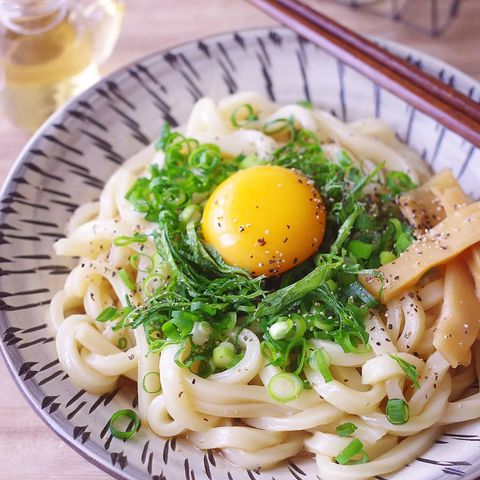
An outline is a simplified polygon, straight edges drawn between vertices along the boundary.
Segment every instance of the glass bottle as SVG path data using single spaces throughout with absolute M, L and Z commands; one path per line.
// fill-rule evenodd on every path
M 71 2 L 67 0 L 0 0 L 0 48 L 2 52 L 0 67 L 0 77 L 4 77 L 1 92 L 1 101 L 2 109 L 15 124 L 29 131 L 37 129 L 46 118 L 70 98 L 91 85 L 100 78 L 99 67 L 109 56 L 118 37 L 120 29 L 124 6 L 122 0 L 84 0 Z

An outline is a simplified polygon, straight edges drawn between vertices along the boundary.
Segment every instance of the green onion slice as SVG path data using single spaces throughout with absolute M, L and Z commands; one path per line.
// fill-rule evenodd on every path
M 304 108 L 311 110 L 313 109 L 313 104 L 311 101 L 307 100 L 301 100 L 297 102 L 297 106 L 298 105 Z
M 303 389 L 303 381 L 296 375 L 292 373 L 285 373 L 280 373 L 272 377 L 269 382 L 267 389 L 270 396 L 276 401 L 280 403 L 288 402 L 298 398 Z
M 142 386 L 143 390 L 147 393 L 153 394 L 160 393 L 162 389 L 160 381 L 160 376 L 159 372 L 151 371 L 146 373 L 143 377 L 142 382 Z
M 145 243 L 147 240 L 147 235 L 143 234 L 136 234 L 133 236 L 120 236 L 115 238 L 113 243 L 116 246 L 122 247 L 127 246 L 133 243 Z
M 275 340 L 279 340 L 283 339 L 288 336 L 293 327 L 293 321 L 289 318 L 284 317 L 280 317 L 277 322 L 276 322 L 269 327 L 268 331 L 271 337 Z
M 388 400 L 386 408 L 386 412 L 387 418 L 390 423 L 394 425 L 402 425 L 408 422 L 409 418 L 409 407 L 406 401 L 402 399 L 393 398 Z
M 149 255 L 142 253 L 135 253 L 130 256 L 129 261 L 129 262 L 133 269 L 143 273 L 151 274 L 154 269 L 154 259 Z M 140 269 L 139 266 L 140 261 L 141 257 L 143 257 L 147 258 L 149 262 L 149 266 L 148 269 Z
M 351 240 L 348 245 L 347 250 L 352 256 L 356 258 L 368 260 L 373 252 L 374 246 L 370 244 L 357 240 Z
M 110 307 L 107 307 L 100 313 L 96 319 L 96 321 L 101 322 L 103 323 L 116 318 L 120 315 L 119 311 L 114 307 L 112 306 L 108 306 Z
M 420 388 L 418 372 L 415 366 L 408 362 L 402 359 L 396 355 L 390 354 L 389 356 L 394 360 L 395 360 L 408 377 L 412 382 L 414 384 L 415 388 L 419 389 Z
M 294 123 L 292 117 L 288 118 L 279 118 L 271 120 L 265 123 L 262 127 L 262 132 L 267 135 L 273 135 L 284 131 L 289 130 L 293 138 L 295 132 L 295 128 Z
M 244 104 L 236 108 L 231 115 L 230 119 L 233 126 L 239 128 L 243 127 L 254 121 L 258 120 L 258 116 L 253 109 L 252 105 L 248 104 Z
M 346 448 L 341 451 L 335 458 L 338 464 L 344 465 L 349 464 L 364 463 L 368 462 L 368 457 L 363 451 L 364 445 L 357 437 L 348 444 Z M 362 454 L 362 458 L 358 461 L 351 462 L 352 460 L 357 454 Z
M 365 304 L 370 307 L 374 307 L 379 305 L 379 301 L 373 296 L 357 281 L 354 281 L 347 289 L 347 295 L 350 296 L 357 297 Z
M 322 349 L 318 349 L 312 353 L 310 359 L 310 363 L 311 367 L 320 372 L 322 375 L 326 383 L 333 381 L 333 376 L 329 368 L 329 363 L 327 358 L 325 354 Z
M 109 425 L 110 433 L 116 438 L 124 440 L 128 440 L 136 434 L 140 428 L 141 424 L 140 420 L 138 416 L 133 410 L 129 409 L 124 409 L 118 411 L 113 414 L 110 420 Z M 123 418 L 129 418 L 132 422 L 127 426 L 126 430 L 120 430 L 115 427 L 116 422 Z
M 385 265 L 392 262 L 393 261 L 397 258 L 395 254 L 393 252 L 389 251 L 383 251 L 379 253 L 379 258 L 381 265 Z
M 346 423 L 340 425 L 336 427 L 336 432 L 340 437 L 344 437 L 349 436 L 353 433 L 354 433 L 357 428 L 356 425 L 350 422 L 346 422 Z
M 123 351 L 127 346 L 127 339 L 124 337 L 120 337 L 118 341 L 118 348 L 122 349 Z
M 214 365 L 218 368 L 225 368 L 234 360 L 235 354 L 235 349 L 234 345 L 229 342 L 222 342 L 221 344 L 214 348 L 212 357 Z
M 134 282 L 130 277 L 126 270 L 122 268 L 118 272 L 118 274 L 120 278 L 125 285 L 129 290 L 134 291 L 136 290 L 136 286 Z

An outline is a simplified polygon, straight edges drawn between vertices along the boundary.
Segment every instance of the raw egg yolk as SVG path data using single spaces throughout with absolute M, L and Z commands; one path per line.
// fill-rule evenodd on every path
M 247 269 L 253 276 L 262 275 L 272 276 L 288 270 L 305 260 L 318 250 L 324 236 L 326 217 L 324 204 L 312 181 L 297 171 L 278 166 L 267 165 L 253 167 L 238 171 L 218 186 L 207 201 L 202 218 L 202 230 L 205 241 L 216 249 L 227 264 Z

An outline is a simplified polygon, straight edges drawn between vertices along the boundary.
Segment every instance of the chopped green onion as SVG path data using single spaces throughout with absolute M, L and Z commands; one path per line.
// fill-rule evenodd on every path
M 136 434 L 140 428 L 141 424 L 140 420 L 138 416 L 133 410 L 129 409 L 124 409 L 118 411 L 113 414 L 110 420 L 109 425 L 110 433 L 116 438 L 124 440 L 128 440 Z M 122 418 L 129 418 L 133 423 L 128 426 L 126 430 L 119 430 L 115 427 L 115 423 Z
M 398 195 L 404 192 L 409 191 L 415 188 L 416 184 L 412 180 L 406 173 L 398 171 L 391 171 L 386 174 L 386 182 L 387 186 L 390 190 L 393 195 Z
M 136 290 L 136 286 L 134 282 L 126 271 L 125 269 L 121 268 L 118 272 L 118 274 L 120 278 L 125 285 L 129 290 L 134 291 Z
M 301 100 L 297 102 L 297 106 L 298 105 L 307 109 L 312 110 L 313 108 L 313 104 L 311 101 L 305 100 Z
M 386 408 L 386 415 L 389 422 L 394 425 L 401 425 L 407 423 L 409 419 L 409 407 L 405 400 L 401 399 L 394 398 L 388 400 Z
M 154 273 L 150 275 L 143 281 L 142 288 L 143 293 L 148 297 L 153 296 L 156 292 L 158 288 L 162 286 L 165 282 L 165 277 L 164 277 L 158 273 Z
M 348 444 L 346 448 L 341 451 L 335 458 L 338 464 L 345 465 L 350 462 L 351 464 L 358 463 L 364 463 L 368 462 L 368 457 L 363 451 L 364 446 L 362 442 L 357 438 L 355 438 Z M 351 462 L 354 457 L 361 453 L 362 456 L 361 460 L 355 462 Z
M 218 145 L 212 144 L 203 144 L 196 149 L 190 154 L 188 158 L 188 162 L 190 166 L 196 169 L 201 169 L 205 172 L 210 172 L 217 167 L 221 160 L 221 153 L 220 149 Z
M 212 357 L 214 365 L 218 368 L 225 368 L 231 363 L 234 358 L 235 354 L 235 348 L 233 344 L 229 342 L 221 342 L 218 346 L 214 348 L 213 353 L 213 357 Z
M 179 216 L 180 222 L 186 225 L 190 222 L 194 222 L 194 223 L 198 222 L 201 218 L 201 210 L 199 205 L 189 204 L 182 211 Z
M 357 240 L 352 240 L 348 243 L 347 250 L 352 256 L 356 258 L 368 260 L 373 252 L 374 246 L 370 244 Z
M 266 163 L 266 159 L 262 159 L 255 154 L 250 154 L 246 156 L 245 156 L 241 162 L 240 161 L 239 168 L 244 169 L 259 165 L 263 165 Z
M 395 247 L 398 252 L 400 253 L 404 251 L 413 243 L 413 239 L 411 235 L 406 233 L 401 233 L 403 234 L 399 235 L 395 243 Z
M 122 349 L 123 351 L 127 346 L 127 339 L 124 337 L 120 337 L 118 341 L 118 348 Z
M 333 381 L 333 376 L 329 368 L 329 362 L 326 355 L 322 349 L 318 349 L 314 351 L 310 357 L 310 366 L 321 373 L 326 383 Z
M 101 322 L 103 323 L 116 318 L 120 315 L 120 313 L 115 307 L 111 306 L 107 307 L 100 313 L 96 319 L 96 321 Z
M 337 237 L 333 243 L 330 248 L 330 253 L 336 255 L 340 250 L 343 244 L 349 236 L 357 218 L 361 214 L 361 209 L 359 205 L 355 205 L 353 212 L 349 216 L 342 224 L 338 231 Z
M 381 265 L 385 265 L 392 262 L 393 261 L 397 258 L 395 254 L 393 252 L 389 251 L 382 251 L 379 255 L 379 257 Z
M 279 340 L 283 339 L 288 336 L 292 329 L 294 325 L 292 320 L 288 318 L 284 320 L 277 321 L 277 322 L 270 326 L 268 330 L 271 337 L 275 340 Z M 280 317 L 283 318 L 285 317 Z
M 170 340 L 177 341 L 181 339 L 181 337 L 175 325 L 172 321 L 168 321 L 162 325 L 162 331 L 165 337 L 169 339 Z
M 145 243 L 147 240 L 147 235 L 143 234 L 138 234 L 138 233 L 133 236 L 120 236 L 115 238 L 113 243 L 116 246 L 122 247 L 127 246 L 133 243 Z
M 337 290 L 338 286 L 336 282 L 334 280 L 330 279 L 326 281 L 326 283 L 331 291 L 334 292 Z
M 162 391 L 160 380 L 160 376 L 159 372 L 151 371 L 146 373 L 143 377 L 142 382 L 142 386 L 143 390 L 147 393 L 154 394 L 158 393 Z
M 390 354 L 389 356 L 394 360 L 395 360 L 408 377 L 412 382 L 414 384 L 415 388 L 419 389 L 420 388 L 418 372 L 415 366 L 408 362 L 402 359 L 396 355 Z
M 269 121 L 265 123 L 262 127 L 262 132 L 267 135 L 273 135 L 282 132 L 289 129 L 293 138 L 295 131 L 294 123 L 292 118 L 278 118 Z
M 359 230 L 363 232 L 371 230 L 375 228 L 376 227 L 376 223 L 374 219 L 368 214 L 367 213 L 363 213 L 358 216 L 358 217 L 355 222 L 355 227 Z
M 135 270 L 142 273 L 151 274 L 154 269 L 155 265 L 155 261 L 154 260 L 151 256 L 143 253 L 134 253 L 129 257 L 130 264 L 134 270 Z M 140 260 L 142 257 L 147 259 L 149 263 L 149 265 L 147 269 L 140 269 L 139 266 Z
M 164 189 L 161 194 L 162 199 L 165 204 L 169 207 L 177 208 L 183 206 L 187 200 L 187 196 L 185 192 L 178 186 L 174 185 Z
M 270 396 L 276 401 L 280 403 L 288 402 L 298 398 L 303 389 L 303 382 L 298 375 L 291 373 L 279 373 L 270 379 L 267 389 Z
M 213 331 L 211 325 L 206 321 L 202 321 L 200 322 L 195 322 L 192 329 L 192 342 L 196 345 L 203 345 L 208 342 L 209 338 Z
M 294 321 L 295 330 L 294 335 L 293 333 L 292 339 L 296 339 L 303 338 L 307 328 L 307 324 L 305 318 L 301 315 L 297 314 L 293 314 L 292 317 L 293 323 Z
M 357 281 L 356 281 L 348 286 L 347 291 L 347 295 L 360 298 L 359 299 L 369 307 L 374 307 L 379 305 L 378 300 L 373 296 Z
M 258 116 L 255 113 L 252 105 L 248 104 L 244 104 L 236 108 L 231 115 L 230 119 L 233 126 L 239 128 L 243 127 L 254 121 L 258 120 Z
M 346 422 L 346 423 L 340 425 L 336 427 L 336 432 L 340 437 L 344 437 L 349 436 L 353 433 L 354 433 L 357 428 L 356 425 L 350 422 Z
M 389 220 L 389 223 L 393 225 L 395 229 L 395 237 L 397 240 L 399 236 L 403 234 L 403 228 L 401 222 L 396 218 L 394 218 Z

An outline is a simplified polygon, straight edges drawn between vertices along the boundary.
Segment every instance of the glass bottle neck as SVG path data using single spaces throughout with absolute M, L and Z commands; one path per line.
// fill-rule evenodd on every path
M 69 4 L 69 0 L 0 0 L 0 22 L 8 29 L 16 33 L 27 35 L 31 35 L 40 34 L 53 28 L 57 25 L 64 19 L 68 9 Z

